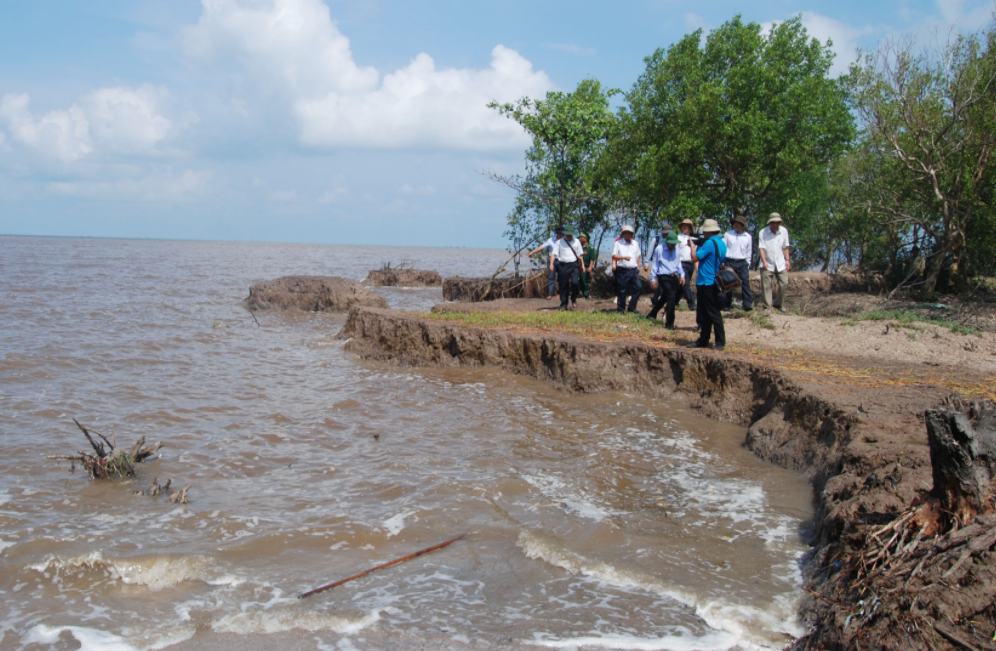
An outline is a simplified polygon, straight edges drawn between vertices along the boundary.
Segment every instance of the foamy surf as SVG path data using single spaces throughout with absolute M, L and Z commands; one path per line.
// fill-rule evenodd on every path
M 581 556 L 530 532 L 522 531 L 516 542 L 528 558 L 540 560 L 565 570 L 570 573 L 589 577 L 615 586 L 639 589 L 670 598 L 692 609 L 716 634 L 703 637 L 689 638 L 693 646 L 680 646 L 686 643 L 682 638 L 661 638 L 654 640 L 624 636 L 620 639 L 630 640 L 634 646 L 623 645 L 615 646 L 618 641 L 615 637 L 597 637 L 568 640 L 537 640 L 545 646 L 564 643 L 566 648 L 585 646 L 599 646 L 599 640 L 614 640 L 605 644 L 610 648 L 643 649 L 728 649 L 736 646 L 757 649 L 782 648 L 786 635 L 796 639 L 804 633 L 795 616 L 796 599 L 776 599 L 773 605 L 777 612 L 762 610 L 751 606 L 730 603 L 721 599 L 704 599 L 690 591 L 636 572 L 621 570 L 609 564 Z
M 161 649 L 184 641 L 191 638 L 195 634 L 193 629 L 182 630 L 141 646 L 135 646 L 122 637 L 109 632 L 87 627 L 73 626 L 57 626 L 37 625 L 28 631 L 22 639 L 23 645 L 32 644 L 52 645 L 58 642 L 61 635 L 64 631 L 69 633 L 80 644 L 79 651 L 142 651 L 154 649 Z
M 85 572 L 98 572 L 129 585 L 142 585 L 152 591 L 158 591 L 176 586 L 184 581 L 199 581 L 213 586 L 240 585 L 244 580 L 232 574 L 221 571 L 215 567 L 217 561 L 200 555 L 176 556 L 153 556 L 124 559 L 106 558 L 99 550 L 85 554 L 63 558 L 51 555 L 44 561 L 28 567 L 42 574 L 69 575 Z

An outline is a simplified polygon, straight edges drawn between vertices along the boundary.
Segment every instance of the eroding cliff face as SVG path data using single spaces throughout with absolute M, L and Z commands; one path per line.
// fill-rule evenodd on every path
M 964 619 L 955 631 L 941 616 L 947 603 L 942 592 L 917 591 L 913 606 L 905 602 L 876 616 L 866 608 L 868 590 L 886 589 L 882 573 L 869 579 L 855 578 L 855 565 L 875 550 L 875 530 L 909 521 L 905 516 L 931 489 L 933 479 L 922 411 L 944 399 L 941 387 L 864 387 L 825 383 L 821 377 L 807 377 L 726 355 L 640 344 L 591 342 L 568 336 L 479 329 L 377 309 L 353 309 L 337 338 L 346 341 L 346 349 L 362 357 L 409 366 L 491 366 L 557 384 L 565 390 L 575 392 L 636 391 L 684 401 L 705 416 L 747 426 L 745 446 L 762 458 L 809 475 L 817 511 L 805 572 L 808 590 L 815 595 L 804 602 L 802 614 L 811 631 L 794 648 L 849 649 L 860 639 L 863 649 L 943 649 L 933 630 L 949 641 L 956 638 L 979 640 L 975 624 L 990 621 L 989 611 Z M 990 576 L 996 552 L 981 550 L 973 576 Z M 984 531 L 985 523 L 971 525 Z
M 244 301 L 245 307 L 251 311 L 262 310 L 288 310 L 344 312 L 354 307 L 361 306 L 387 308 L 387 303 L 384 298 L 371 292 L 359 284 L 344 278 L 329 276 L 286 276 L 274 280 L 258 283 L 250 287 L 249 295 Z

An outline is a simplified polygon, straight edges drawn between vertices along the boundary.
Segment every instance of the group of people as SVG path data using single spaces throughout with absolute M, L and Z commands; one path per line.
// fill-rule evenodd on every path
M 643 268 L 650 273 L 651 288 L 655 290 L 652 307 L 647 317 L 656 320 L 662 308 L 665 315 L 665 329 L 675 329 L 675 308 L 684 297 L 689 308 L 695 311 L 699 339 L 688 347 L 707 347 L 715 334 L 715 350 L 724 350 L 726 341 L 722 311 L 732 308 L 732 294 L 721 287 L 717 277 L 723 269 L 729 269 L 739 277 L 743 311 L 752 311 L 754 302 L 749 279 L 749 270 L 753 260 L 753 237 L 746 231 L 747 221 L 742 212 L 735 213 L 731 229 L 724 234 L 716 220 L 707 218 L 702 224 L 701 237 L 695 237 L 693 220 L 685 219 L 679 225 L 679 233 L 666 223 L 651 246 L 651 253 Z M 585 234 L 576 237 L 571 227 L 560 227 L 546 243 L 529 253 L 530 257 L 546 249 L 550 253 L 547 300 L 552 299 L 556 283 L 560 286 L 561 309 L 576 308 L 579 294 L 590 298 L 591 278 L 598 256 Z M 784 295 L 791 266 L 789 234 L 779 213 L 772 213 L 758 236 L 758 248 L 763 308 L 783 311 Z M 643 285 L 639 272 L 644 258 L 633 227 L 626 224 L 612 247 L 611 272 L 616 282 L 616 308 L 619 313 L 636 312 Z

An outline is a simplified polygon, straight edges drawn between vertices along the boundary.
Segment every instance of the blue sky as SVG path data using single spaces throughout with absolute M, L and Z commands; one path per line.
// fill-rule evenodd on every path
M 507 0 L 496 4 L 444 1 L 344 0 L 4 0 L 0 5 L 0 233 L 15 234 L 503 247 L 504 218 L 514 202 L 511 192 L 485 180 L 480 171 L 518 172 L 527 140 L 515 125 L 483 107 L 484 103 L 571 89 L 584 77 L 595 77 L 607 86 L 628 89 L 643 69 L 643 58 L 695 29 L 716 27 L 740 11 L 746 19 L 768 24 L 800 13 L 812 36 L 833 39 L 842 71 L 858 47 L 873 49 L 881 39 L 911 33 L 926 42 L 936 33 L 984 28 L 992 19 L 993 0 L 796 1 L 644 0 L 611 3 Z

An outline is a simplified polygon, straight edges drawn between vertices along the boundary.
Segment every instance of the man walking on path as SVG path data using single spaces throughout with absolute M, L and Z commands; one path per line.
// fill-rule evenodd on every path
M 725 349 L 725 329 L 720 308 L 721 291 L 716 282 L 716 276 L 726 256 L 726 246 L 719 234 L 722 230 L 714 219 L 705 219 L 702 230 L 707 239 L 693 255 L 693 260 L 699 263 L 696 285 L 698 305 L 697 318 L 701 329 L 698 341 L 687 345 L 691 348 L 707 348 L 713 328 L 715 331 L 715 350 L 721 351 Z
M 628 312 L 635 312 L 642 288 L 642 282 L 639 275 L 639 268 L 641 257 L 640 245 L 634 240 L 635 232 L 632 226 L 624 225 L 621 231 L 621 238 L 614 243 L 612 259 L 615 263 L 615 276 L 617 283 L 617 310 L 620 315 L 625 313 L 627 296 L 631 296 L 628 308 Z
M 582 248 L 585 267 L 581 274 L 580 285 L 581 295 L 586 299 L 590 299 L 591 282 L 598 256 L 593 246 L 589 245 L 589 239 L 586 234 L 582 233 L 578 237 Z
M 665 306 L 665 328 L 673 331 L 675 320 L 675 309 L 680 291 L 686 282 L 684 271 L 680 258 L 680 253 L 677 249 L 678 237 L 672 230 L 654 252 L 651 273 L 651 287 L 659 286 L 662 290 L 660 298 L 656 299 L 647 318 L 655 320 L 660 309 Z
M 784 294 L 789 282 L 788 273 L 791 267 L 789 256 L 790 239 L 787 229 L 783 227 L 781 216 L 777 213 L 771 213 L 766 226 L 759 235 L 759 250 L 761 265 L 761 286 L 764 306 L 767 311 L 773 307 L 779 311 L 784 312 L 783 306 Z M 778 288 L 773 300 L 773 281 L 778 282 Z
M 746 232 L 747 223 L 744 214 L 738 210 L 735 215 L 732 229 L 724 235 L 723 240 L 727 247 L 726 264 L 739 275 L 742 298 L 742 307 L 745 312 L 750 312 L 752 308 L 752 295 L 749 276 L 749 270 L 752 259 L 752 236 Z M 728 310 L 732 308 L 732 292 L 723 296 L 723 309 Z
M 696 249 L 692 236 L 694 225 L 693 220 L 685 218 L 679 225 L 678 245 L 685 278 L 683 294 L 689 309 L 695 312 L 696 306 L 694 291 L 695 273 L 697 269 L 697 263 L 692 261 L 692 255 Z
M 568 297 L 573 308 L 577 308 L 577 302 L 580 273 L 584 263 L 582 247 L 574 238 L 574 227 L 567 227 L 562 238 L 558 241 L 551 256 L 550 269 L 556 272 L 560 290 L 560 310 L 568 310 Z
M 564 230 L 563 226 L 558 226 L 555 230 L 555 234 L 552 236 L 543 244 L 527 254 L 530 258 L 541 251 L 546 250 L 551 254 L 558 241 L 562 238 Z M 555 271 L 551 268 L 548 278 L 548 290 L 546 300 L 551 300 L 554 294 L 555 289 L 556 277 Z
M 649 272 L 654 263 L 656 251 L 659 245 L 663 244 L 667 238 L 669 234 L 673 232 L 673 227 L 667 223 L 663 223 L 660 230 L 660 234 L 655 238 L 648 249 L 649 255 L 649 260 L 644 260 L 644 270 Z M 658 285 L 652 299 L 652 304 L 655 304 L 660 298 L 662 294 L 662 286 Z M 651 271 L 650 276 L 652 288 L 655 285 L 653 273 Z

